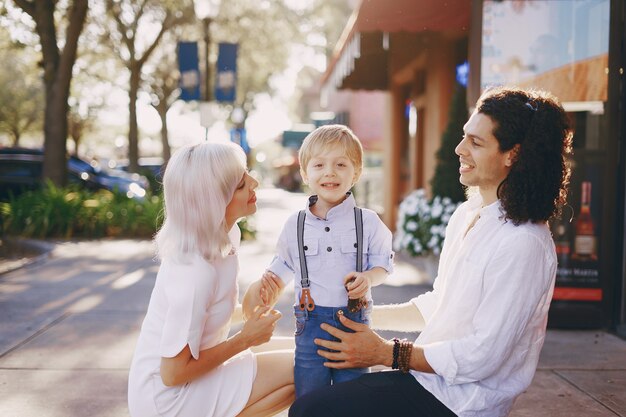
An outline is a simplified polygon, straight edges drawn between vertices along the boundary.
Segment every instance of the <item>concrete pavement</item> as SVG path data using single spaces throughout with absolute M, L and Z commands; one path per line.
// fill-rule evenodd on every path
M 102 240 L 78 242 L 52 242 L 54 249 L 47 258 L 0 276 L 0 417 L 57 417 L 78 416 L 127 417 L 126 388 L 128 367 L 158 267 L 150 242 L 133 240 Z M 626 342 L 604 331 L 569 331 L 549 330 L 533 385 L 517 400 L 511 417 L 547 416 L 565 417 L 576 416 L 626 416 Z M 258 191 L 259 211 L 255 218 L 259 238 L 254 242 L 244 242 L 241 249 L 240 286 L 242 290 L 258 276 L 271 259 L 276 238 L 287 215 L 303 206 L 306 196 L 272 189 Z M 399 256 L 396 271 L 386 284 L 373 289 L 377 303 L 402 302 L 431 288 L 423 274 L 411 263 Z M 277 327 L 277 335 L 292 335 L 292 323 L 289 313 L 293 286 L 281 300 L 278 308 L 286 314 Z M 393 337 L 393 333 L 385 332 L 384 337 Z M 416 335 L 399 334 L 399 337 L 412 337 Z

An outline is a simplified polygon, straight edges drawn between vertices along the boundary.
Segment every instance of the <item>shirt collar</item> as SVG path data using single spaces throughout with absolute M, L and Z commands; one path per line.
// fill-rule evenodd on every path
M 355 200 L 351 192 L 347 192 L 346 197 L 343 202 L 329 210 L 326 217 L 326 220 L 330 221 L 341 217 L 346 215 L 352 213 L 356 204 Z M 316 203 L 318 199 L 318 195 L 311 195 L 308 200 L 306 209 L 308 213 L 316 217 L 310 210 L 310 207 Z
M 474 215 L 478 214 L 481 218 L 488 217 L 503 219 L 505 212 L 503 208 L 499 199 L 492 203 L 482 208 L 482 200 L 481 195 L 477 194 L 469 198 L 470 209 L 473 214 Z
M 492 217 L 501 218 L 504 214 L 504 210 L 502 207 L 500 200 L 496 200 L 496 201 L 492 203 L 487 206 L 480 208 L 479 212 L 481 217 Z

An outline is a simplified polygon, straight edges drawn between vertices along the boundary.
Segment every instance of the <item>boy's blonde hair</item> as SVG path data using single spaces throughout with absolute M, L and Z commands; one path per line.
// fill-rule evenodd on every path
M 299 159 L 301 170 L 305 171 L 309 161 L 315 156 L 325 152 L 334 147 L 339 146 L 354 166 L 357 182 L 362 172 L 363 166 L 363 149 L 360 141 L 351 129 L 343 125 L 335 124 L 333 125 L 325 125 L 316 129 L 305 138 L 299 151 Z

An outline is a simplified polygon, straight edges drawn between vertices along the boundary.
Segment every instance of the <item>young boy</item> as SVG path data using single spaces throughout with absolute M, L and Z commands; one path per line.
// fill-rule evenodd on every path
M 393 268 L 392 234 L 375 212 L 367 209 L 355 209 L 355 201 L 350 191 L 362 173 L 362 147 L 359 140 L 350 129 L 342 125 L 326 125 L 315 130 L 306 137 L 299 152 L 302 179 L 312 192 L 305 210 L 290 216 L 284 226 L 277 245 L 277 254 L 264 276 L 262 286 L 249 289 L 267 302 L 267 294 L 272 292 L 271 286 L 282 289 L 287 281 L 295 278 L 295 304 L 294 309 L 296 321 L 295 341 L 296 345 L 294 374 L 297 397 L 323 386 L 353 379 L 366 372 L 368 368 L 338 370 L 324 367 L 325 359 L 316 352 L 320 348 L 313 342 L 315 338 L 333 339 L 328 333 L 320 329 L 321 322 L 341 327 L 338 316 L 342 314 L 357 322 L 368 324 L 372 306 L 370 286 L 381 284 Z M 348 298 L 355 300 L 362 299 L 357 311 L 351 312 L 348 308 Z M 361 267 L 357 267 L 358 245 L 362 251 Z M 357 225 L 362 231 L 362 243 L 357 236 Z M 304 224 L 298 228 L 299 217 Z

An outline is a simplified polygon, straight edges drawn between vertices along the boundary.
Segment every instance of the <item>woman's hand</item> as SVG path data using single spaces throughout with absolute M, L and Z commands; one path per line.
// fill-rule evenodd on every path
M 275 328 L 276 322 L 283 316 L 280 312 L 269 307 L 257 307 L 245 323 L 242 329 L 239 333 L 239 336 L 243 341 L 246 348 L 263 344 L 269 341 Z
M 251 314 L 250 318 L 244 325 L 241 331 L 219 344 L 207 349 L 200 351 L 198 359 L 193 358 L 189 345 L 185 345 L 183 349 L 174 357 L 161 357 L 160 373 L 163 383 L 167 386 L 175 386 L 189 382 L 205 374 L 247 348 L 268 342 L 272 335 L 277 320 L 281 317 L 281 313 L 268 307 L 257 307 Z

